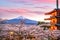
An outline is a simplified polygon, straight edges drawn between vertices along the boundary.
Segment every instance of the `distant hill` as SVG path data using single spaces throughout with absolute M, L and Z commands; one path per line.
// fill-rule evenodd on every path
M 32 20 L 25 18 L 21 16 L 13 19 L 7 20 L 5 20 L 5 24 L 17 24 L 23 22 L 24 24 L 35 25 L 39 22 Z

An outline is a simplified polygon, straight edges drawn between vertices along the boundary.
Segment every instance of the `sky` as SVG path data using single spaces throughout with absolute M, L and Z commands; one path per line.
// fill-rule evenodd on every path
M 7 19 L 11 19 L 16 18 L 20 16 L 22 16 L 29 19 L 39 21 L 45 21 L 44 18 L 48 18 L 50 16 L 43 15 L 46 13 L 51 11 L 56 8 L 56 0 L 0 0 L 0 18 Z M 60 4 L 60 3 L 59 2 L 59 4 Z

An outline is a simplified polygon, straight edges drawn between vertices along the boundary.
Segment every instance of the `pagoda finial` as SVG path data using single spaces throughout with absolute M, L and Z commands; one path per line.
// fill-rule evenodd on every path
M 56 0 L 56 6 L 58 10 L 58 0 Z

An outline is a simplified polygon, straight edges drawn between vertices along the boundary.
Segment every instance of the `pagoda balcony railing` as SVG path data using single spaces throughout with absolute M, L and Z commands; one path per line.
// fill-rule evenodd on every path
M 43 20 L 51 20 L 51 18 L 46 18 Z
M 60 24 L 50 24 L 56 26 L 60 26 Z
M 57 25 L 52 23 L 51 23 L 51 25 Z
M 55 24 L 55 26 L 60 26 L 60 24 Z
M 60 18 L 60 16 L 50 16 L 50 18 Z
M 56 16 L 56 18 L 60 18 L 60 16 Z
M 55 18 L 55 16 L 50 16 L 50 18 Z

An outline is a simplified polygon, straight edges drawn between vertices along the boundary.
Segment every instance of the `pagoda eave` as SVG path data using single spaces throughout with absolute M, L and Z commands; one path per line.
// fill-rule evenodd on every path
M 60 24 L 56 24 L 56 26 L 60 26 Z
M 47 19 L 43 19 L 46 20 L 51 20 L 51 18 L 45 18 Z
M 45 13 L 45 15 L 51 15 L 53 13 Z
M 56 16 L 56 18 L 60 18 L 60 16 Z
M 46 15 L 50 15 L 56 11 L 55 9 L 52 11 L 44 14 Z

